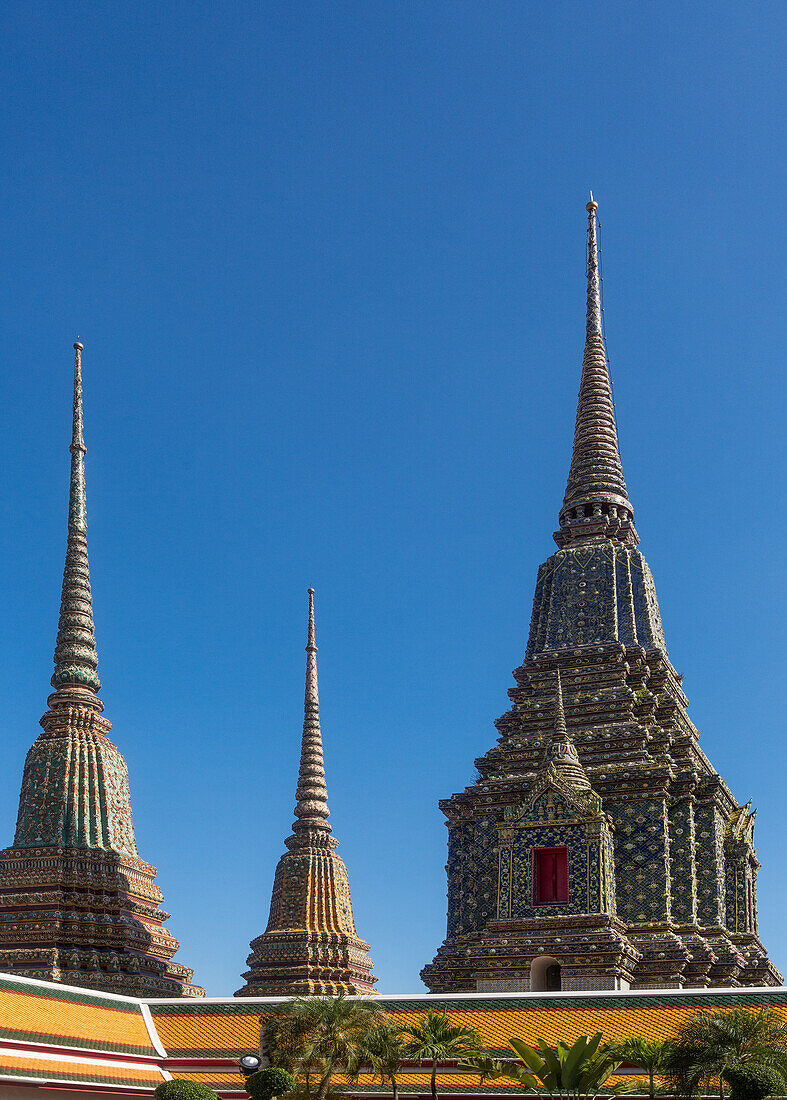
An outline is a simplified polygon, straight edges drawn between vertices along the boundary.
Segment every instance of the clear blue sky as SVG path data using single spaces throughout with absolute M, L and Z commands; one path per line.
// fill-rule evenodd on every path
M 784 3 L 326 2 L 9 2 L 3 6 L 0 84 L 4 479 L 3 752 L 0 773 L 0 842 L 12 842 L 22 765 L 48 694 L 64 550 L 73 339 L 83 338 L 90 553 L 104 700 L 130 771 L 139 852 L 156 866 L 183 961 L 213 996 L 236 990 L 251 939 L 265 928 L 274 868 L 291 824 L 302 712 L 307 587 L 316 587 L 321 702 L 332 819 L 348 866 L 358 930 L 371 943 L 381 992 L 413 991 L 445 932 L 445 828 L 436 803 L 474 780 L 473 759 L 490 747 L 524 648 L 536 569 L 549 554 L 568 467 L 584 330 L 584 209 L 590 187 L 601 204 L 607 329 L 625 470 L 644 551 L 654 572 L 668 640 L 706 750 L 739 799 L 758 805 L 761 933 L 779 967 L 787 968 L 785 844 L 783 370 L 786 353 Z

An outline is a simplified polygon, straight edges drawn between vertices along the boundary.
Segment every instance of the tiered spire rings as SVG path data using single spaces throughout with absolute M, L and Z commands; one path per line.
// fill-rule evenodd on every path
M 555 676 L 555 695 L 553 731 L 547 738 L 547 744 L 543 763 L 554 765 L 562 779 L 570 782 L 577 788 L 590 789 L 590 784 L 586 773 L 581 763 L 574 743 L 567 729 L 564 707 L 561 676 L 559 668 Z
M 302 743 L 293 832 L 284 842 L 288 850 L 280 859 L 276 869 L 268 924 L 264 933 L 252 941 L 244 987 L 237 991 L 236 996 L 264 996 L 357 994 L 374 993 L 373 963 L 368 954 L 369 945 L 358 937 L 354 923 L 347 870 L 336 850 L 338 842 L 331 834 L 320 729 L 313 589 L 309 588 L 306 677 Z
M 300 767 L 296 795 L 295 820 L 293 827 L 293 834 L 316 833 L 327 834 L 331 832 L 325 777 L 322 738 L 319 715 L 319 701 L 315 633 L 314 604 L 314 588 L 308 590 L 309 603 L 306 651 L 307 655 L 304 712 Z
M 575 429 L 573 452 L 564 500 L 560 515 L 560 530 L 554 535 L 558 545 L 563 546 L 600 537 L 611 538 L 626 545 L 635 546 L 639 542 L 633 524 L 633 509 L 628 497 L 619 451 L 615 415 L 603 329 L 596 213 L 599 205 L 592 198 L 588 204 L 586 337 Z
M 55 667 L 51 682 L 56 689 L 66 685 L 76 685 L 96 692 L 101 688 L 97 672 L 98 661 L 93 616 L 87 545 L 87 520 L 84 458 L 86 451 L 83 434 L 81 357 L 84 345 L 76 341 L 75 350 L 70 489 L 69 495 L 67 548 L 63 580 L 59 625 L 54 659 Z
M 203 991 L 191 984 L 192 971 L 170 961 L 179 946 L 163 925 L 169 915 L 158 908 L 163 896 L 155 882 L 156 869 L 140 859 L 135 842 L 126 762 L 108 736 L 112 726 L 102 712 L 88 560 L 81 368 L 83 345 L 74 343 L 75 357 L 67 547 L 49 708 L 41 719 L 42 732 L 29 750 L 24 767 L 14 846 L 0 853 L 0 970 L 138 996 L 201 995 Z
M 449 828 L 447 938 L 421 976 L 432 994 L 553 988 L 599 990 L 781 984 L 781 979 L 758 937 L 756 911 L 757 862 L 748 812 L 739 806 L 698 745 L 680 678 L 668 659 L 653 577 L 639 547 L 621 464 L 603 332 L 596 201 L 588 202 L 586 335 L 571 466 L 556 539 L 559 548 L 539 568 L 525 659 L 515 674 L 511 709 L 497 721 L 498 743 L 476 762 L 478 781 L 441 803 Z M 545 987 L 544 958 L 556 967 Z

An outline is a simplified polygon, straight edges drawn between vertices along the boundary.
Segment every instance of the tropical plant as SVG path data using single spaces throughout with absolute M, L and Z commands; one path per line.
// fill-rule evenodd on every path
M 275 1097 L 280 1097 L 293 1091 L 298 1084 L 292 1074 L 285 1070 L 273 1067 L 269 1067 L 256 1071 L 248 1076 L 245 1083 L 245 1091 L 255 1100 L 271 1100 Z
M 169 1081 L 163 1082 L 154 1089 L 155 1100 L 219 1100 L 217 1093 L 204 1083 L 181 1079 L 176 1079 Z
M 648 1094 L 651 1100 L 656 1096 L 656 1076 L 662 1072 L 665 1068 L 670 1049 L 669 1043 L 665 1041 L 650 1040 L 637 1036 L 626 1040 L 615 1047 L 615 1053 L 622 1061 L 632 1063 L 639 1067 L 647 1073 L 649 1082 Z M 640 1083 L 631 1078 L 632 1088 Z
M 756 1064 L 775 1070 L 787 1082 L 787 1024 L 771 1007 L 756 1010 L 739 1008 L 717 1011 L 704 1010 L 695 1014 L 682 1028 L 671 1046 L 664 1068 L 665 1083 L 673 1094 L 682 1097 L 694 1096 L 700 1087 L 717 1083 L 720 1099 L 725 1095 L 724 1080 L 729 1070 L 742 1065 Z
M 313 1090 L 314 1077 L 319 1079 L 320 1063 L 316 1058 L 312 1063 L 307 1062 L 304 1054 L 311 1030 L 311 1023 L 304 1014 L 291 1014 L 290 1009 L 291 1001 L 275 1007 L 262 1021 L 260 1032 L 260 1049 L 263 1056 L 269 1063 L 295 1075 L 298 1083 L 293 1093 L 298 1096 L 298 1100 L 310 1100 Z
M 591 1037 L 582 1036 L 570 1047 L 559 1041 L 554 1050 L 541 1038 L 538 1051 L 515 1037 L 508 1041 L 525 1067 L 513 1061 L 503 1062 L 486 1057 L 464 1059 L 459 1067 L 474 1069 L 480 1074 L 482 1081 L 506 1078 L 514 1081 L 527 1091 L 544 1091 L 552 1098 L 571 1096 L 575 1100 L 592 1100 L 601 1092 L 608 1080 L 619 1068 L 620 1060 L 613 1048 L 602 1045 L 602 1034 L 598 1033 Z M 617 1088 L 609 1091 L 621 1092 L 629 1089 Z
M 356 1081 L 363 1065 L 369 1064 L 375 1076 L 378 1076 L 383 1084 L 391 1083 L 393 1100 L 398 1100 L 398 1090 L 397 1077 L 408 1055 L 408 1036 L 394 1019 L 383 1015 L 371 1026 L 364 1036 L 362 1046 L 358 1053 L 356 1064 L 351 1067 L 351 1077 Z
M 770 1067 L 754 1063 L 744 1064 L 738 1066 L 730 1067 L 724 1072 L 724 1077 L 731 1089 L 731 1100 L 762 1100 L 766 1097 L 780 1094 L 784 1088 L 784 1080 L 779 1072 Z
M 483 1050 L 482 1040 L 475 1030 L 464 1027 L 453 1026 L 446 1013 L 429 1009 L 426 1014 L 420 1017 L 415 1023 L 405 1026 L 403 1030 L 407 1037 L 406 1056 L 422 1065 L 426 1062 L 431 1062 L 430 1080 L 432 1100 L 437 1100 L 437 1074 L 439 1063 L 452 1060 L 464 1060 L 481 1054 Z
M 328 1100 L 332 1078 L 341 1069 L 351 1071 L 364 1044 L 365 1036 L 382 1011 L 372 1002 L 350 1001 L 342 994 L 335 996 L 296 998 L 284 1005 L 264 1021 L 261 1030 L 261 1043 L 263 1051 L 270 1061 L 296 1075 L 304 1089 L 304 1096 L 311 1098 L 311 1081 L 316 1080 L 314 1100 Z

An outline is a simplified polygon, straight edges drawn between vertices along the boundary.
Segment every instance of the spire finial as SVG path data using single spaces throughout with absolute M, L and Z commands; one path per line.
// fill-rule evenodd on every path
M 588 283 L 587 290 L 587 333 L 589 337 L 596 334 L 602 337 L 601 302 L 596 213 L 599 205 L 593 199 L 591 191 L 591 200 L 587 203 L 588 219 L 587 272 Z
M 307 657 L 303 730 L 300 767 L 296 796 L 294 833 L 319 831 L 330 834 L 331 827 L 327 820 L 329 815 L 319 714 L 318 680 L 317 675 L 314 604 L 314 588 L 309 588 L 308 595 Z
M 568 737 L 564 708 L 560 670 L 558 669 L 556 675 L 555 710 L 555 732 L 559 739 Z
M 82 381 L 81 369 L 83 345 L 78 340 L 74 345 L 75 352 L 71 459 L 67 547 L 62 589 L 59 625 L 54 660 L 55 667 L 51 683 L 57 690 L 66 685 L 75 685 L 96 692 L 101 688 L 96 671 L 98 663 L 92 607 L 86 535 L 87 528 L 84 456 L 86 452 L 83 435 Z
M 635 547 L 638 540 L 633 524 L 633 509 L 628 497 L 619 451 L 615 415 L 602 322 L 601 289 L 597 227 L 597 204 L 592 194 L 588 204 L 586 337 L 576 419 L 572 458 L 556 541 L 560 547 L 579 541 L 607 538 Z
M 547 738 L 544 764 L 555 766 L 564 779 L 569 779 L 576 787 L 589 788 L 589 780 L 580 762 L 576 748 L 567 728 L 565 714 L 560 670 L 558 669 L 555 676 L 554 695 L 554 713 L 552 729 Z

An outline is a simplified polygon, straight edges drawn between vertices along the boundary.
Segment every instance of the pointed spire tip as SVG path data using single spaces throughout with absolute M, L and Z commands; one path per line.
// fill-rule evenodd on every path
M 72 434 L 70 447 L 71 467 L 68 513 L 68 531 L 59 623 L 54 660 L 54 672 L 51 682 L 55 688 L 80 686 L 96 692 L 101 688 L 96 669 L 98 663 L 92 607 L 86 535 L 87 525 L 84 457 L 86 451 L 83 434 L 81 357 L 82 345 L 78 340 L 75 345 Z
M 560 669 L 558 668 L 556 672 L 555 697 L 555 729 L 557 733 L 567 736 L 567 729 L 565 717 Z
M 638 539 L 633 523 L 633 510 L 628 497 L 619 450 L 614 406 L 603 327 L 601 297 L 601 278 L 599 262 L 597 204 L 591 194 L 591 200 L 587 204 L 587 272 L 586 335 L 574 436 L 574 445 L 565 495 L 559 518 L 560 530 L 554 536 L 559 548 L 574 542 L 608 538 L 632 547 L 637 545 Z
M 310 588 L 306 650 L 307 654 L 303 728 L 300 771 L 296 794 L 294 833 L 330 833 L 331 829 L 327 821 L 329 814 L 325 781 L 322 740 L 319 718 L 318 680 L 317 675 L 314 604 L 314 589 Z

